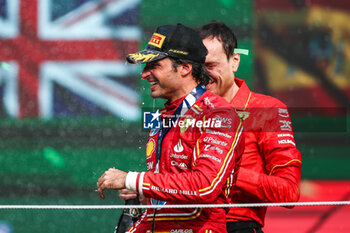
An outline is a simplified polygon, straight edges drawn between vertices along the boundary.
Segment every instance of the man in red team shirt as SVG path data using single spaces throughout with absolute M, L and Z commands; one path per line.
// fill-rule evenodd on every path
M 215 81 L 207 86 L 207 89 L 223 97 L 232 105 L 243 120 L 245 135 L 245 150 L 241 160 L 240 167 L 233 181 L 228 181 L 235 184 L 230 192 L 232 198 L 231 203 L 283 202 L 294 202 L 299 200 L 299 187 L 301 168 L 301 156 L 295 145 L 290 115 L 285 104 L 275 98 L 250 91 L 243 80 L 236 78 L 234 74 L 237 70 L 240 62 L 240 54 L 233 52 L 237 45 L 237 41 L 235 35 L 224 23 L 214 21 L 201 27 L 198 31 L 208 51 L 205 64 Z M 227 231 L 233 233 L 261 232 L 267 207 L 253 208 L 231 208 L 227 216 Z
M 225 208 L 160 208 L 164 205 L 181 203 L 186 204 L 202 203 L 219 204 L 227 204 L 230 185 L 227 185 L 227 179 L 233 175 L 236 158 L 242 155 L 244 147 L 242 122 L 229 104 L 221 97 L 205 89 L 211 78 L 204 65 L 207 51 L 198 34 L 192 29 L 179 24 L 160 26 L 152 36 L 145 50 L 126 56 L 129 63 L 147 63 L 140 77 L 151 84 L 151 97 L 156 98 L 164 98 L 168 100 L 161 112 L 161 122 L 168 123 L 150 131 L 146 150 L 147 172 L 126 172 L 112 168 L 106 171 L 99 179 L 97 185 L 100 196 L 104 198 L 103 189 L 128 189 L 148 198 L 148 203 L 158 207 L 146 210 L 138 221 L 130 228 L 128 232 L 180 232 L 219 233 L 226 232 Z M 173 122 L 178 119 L 178 125 L 169 126 L 169 122 Z M 154 115 L 155 119 L 160 115 L 158 111 Z M 185 123 L 195 122 L 194 126 Z M 205 126 L 203 122 L 211 122 Z

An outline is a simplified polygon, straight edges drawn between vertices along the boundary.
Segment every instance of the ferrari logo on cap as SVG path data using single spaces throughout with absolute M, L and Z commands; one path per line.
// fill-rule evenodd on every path
M 161 48 L 164 41 L 166 37 L 166 36 L 156 33 L 154 33 L 151 38 L 148 44 L 151 45 L 155 46 L 156 47 Z

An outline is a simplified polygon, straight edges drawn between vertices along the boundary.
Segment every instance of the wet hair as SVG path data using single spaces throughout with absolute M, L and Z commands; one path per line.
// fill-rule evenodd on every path
M 181 59 L 170 57 L 169 58 L 172 62 L 174 70 L 175 71 L 177 71 L 177 66 L 181 65 L 182 64 L 191 64 L 192 66 L 192 75 L 197 83 L 200 85 L 205 86 L 213 79 L 212 77 L 206 68 L 204 64 L 197 63 L 190 60 Z
M 237 48 L 237 39 L 233 31 L 225 24 L 221 22 L 217 21 L 211 21 L 211 22 L 204 25 L 197 29 L 197 31 L 202 39 L 211 38 L 215 38 L 219 40 L 221 42 L 224 49 L 226 55 L 228 60 L 234 53 L 234 49 Z

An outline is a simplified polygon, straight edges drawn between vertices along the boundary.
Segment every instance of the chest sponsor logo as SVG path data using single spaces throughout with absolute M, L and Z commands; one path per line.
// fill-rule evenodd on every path
M 189 127 L 195 119 L 194 119 L 190 117 L 184 119 L 184 123 L 182 127 L 180 127 L 180 132 L 182 133 L 186 132 Z
M 147 171 L 151 171 L 153 168 L 154 161 L 153 163 L 153 161 L 151 162 L 147 162 Z
M 220 141 L 214 138 L 210 137 L 206 137 L 202 140 L 205 142 L 211 143 L 223 146 L 227 146 L 227 142 L 223 141 Z
M 204 145 L 204 151 L 208 151 L 212 150 L 215 151 L 220 154 L 223 154 L 223 150 L 217 147 L 210 145 L 206 144 L 208 145 Z
M 149 140 L 146 147 L 146 157 L 147 159 L 151 156 L 155 149 L 155 141 L 153 138 Z
M 231 128 L 232 120 L 231 118 L 227 117 L 222 117 L 218 115 L 214 118 L 216 121 L 220 121 L 221 123 L 221 127 Z
M 250 115 L 250 112 L 243 111 L 239 110 L 236 110 L 236 112 L 239 117 L 242 121 L 246 120 Z
M 221 159 L 218 158 L 214 156 L 206 154 L 201 154 L 200 157 L 209 158 L 217 162 L 221 163 Z
M 170 156 L 171 158 L 182 159 L 188 159 L 188 156 L 186 155 L 181 154 L 181 155 L 171 153 Z
M 181 139 L 179 139 L 179 142 L 174 146 L 174 150 L 176 153 L 180 153 L 183 152 L 184 149 L 182 143 L 181 144 Z
M 221 131 L 216 131 L 208 129 L 207 128 L 206 132 L 212 134 L 223 136 L 230 139 L 232 138 L 232 136 L 228 134 L 220 132 Z
M 184 170 L 188 169 L 188 167 L 186 163 L 182 162 L 174 161 L 175 160 L 171 161 L 171 165 L 179 168 L 180 169 Z

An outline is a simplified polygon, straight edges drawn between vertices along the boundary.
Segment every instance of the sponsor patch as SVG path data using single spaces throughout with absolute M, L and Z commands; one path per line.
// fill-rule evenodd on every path
M 193 233 L 193 230 L 191 229 L 171 229 L 170 233 Z
M 223 154 L 223 150 L 217 147 L 213 146 L 209 144 L 205 144 L 207 145 L 204 145 L 204 151 L 208 151 L 212 150 L 215 151 L 220 154 Z
M 179 154 L 181 155 L 171 153 L 170 156 L 171 158 L 180 159 L 188 159 L 188 156 L 187 155 Z
M 147 144 L 146 149 L 146 158 L 149 158 L 152 154 L 154 152 L 155 146 L 155 141 L 152 137 L 152 140 L 151 138 Z
M 205 142 L 211 143 L 223 146 L 227 146 L 227 142 L 223 141 L 220 141 L 214 138 L 210 137 L 206 137 L 202 140 Z
M 159 191 L 159 192 L 171 194 L 177 194 L 178 192 L 178 190 L 176 189 L 170 189 L 156 186 L 152 185 L 151 188 L 151 190 Z M 159 203 L 165 204 L 167 202 L 163 201 L 159 201 L 154 199 L 150 199 L 158 202 L 158 205 L 160 205 Z M 152 204 L 153 206 L 153 203 Z
M 149 134 L 149 136 L 153 136 L 157 134 L 160 129 L 161 128 L 155 128 L 157 129 L 152 129 Z
M 155 46 L 156 47 L 161 48 L 164 41 L 166 37 L 166 36 L 156 33 L 154 33 L 151 38 L 148 44 L 151 45 Z
M 186 132 L 186 131 L 195 119 L 191 117 L 186 118 L 184 119 L 184 123 L 182 127 L 180 127 L 180 132 L 182 133 Z
M 224 124 L 231 125 L 232 123 L 232 118 L 228 117 L 222 117 L 219 115 L 217 115 L 213 118 L 217 121 L 219 121 L 222 123 L 220 124 Z M 230 125 L 229 128 L 231 127 Z M 227 125 L 226 127 L 228 127 Z
M 184 170 L 188 169 L 188 165 L 187 167 L 186 163 L 182 162 L 178 162 L 173 160 L 172 162 L 171 160 L 171 165 L 179 168 L 180 169 Z
M 169 52 L 181 54 L 188 55 L 188 52 L 178 50 L 170 49 Z
M 295 144 L 292 140 L 288 139 L 284 139 L 286 140 L 279 140 L 278 143 L 281 144 L 291 144 L 295 146 Z
M 205 154 L 201 154 L 199 157 L 209 158 L 217 162 L 221 163 L 221 159 L 211 155 Z
M 206 132 L 212 134 L 223 136 L 230 139 L 232 138 L 232 136 L 228 134 L 220 132 L 221 131 L 216 131 L 209 129 L 207 129 Z
M 181 139 L 179 139 L 179 141 L 174 147 L 174 151 L 178 153 L 180 153 L 184 150 L 183 146 L 181 142 Z
M 213 106 L 213 102 L 212 104 L 210 100 L 208 97 L 205 97 L 204 100 L 204 104 L 214 109 L 215 109 L 214 104 Z
M 246 120 L 250 115 L 250 112 L 236 110 L 236 112 L 239 117 L 242 121 Z
M 197 195 L 197 191 L 191 190 L 180 190 L 179 192 L 180 194 L 194 196 L 192 195 L 196 196 Z
M 295 137 L 291 134 L 288 133 L 284 134 L 279 134 L 276 136 L 281 137 L 289 137 L 293 138 Z
M 278 121 L 283 124 L 280 126 L 282 131 L 292 131 L 291 122 L 292 121 L 283 120 Z
M 283 108 L 279 108 L 278 110 L 279 114 L 279 116 L 286 118 L 290 116 L 289 115 L 288 110 Z
M 151 171 L 153 168 L 154 161 L 153 163 L 153 161 L 151 162 L 147 162 L 147 171 Z

